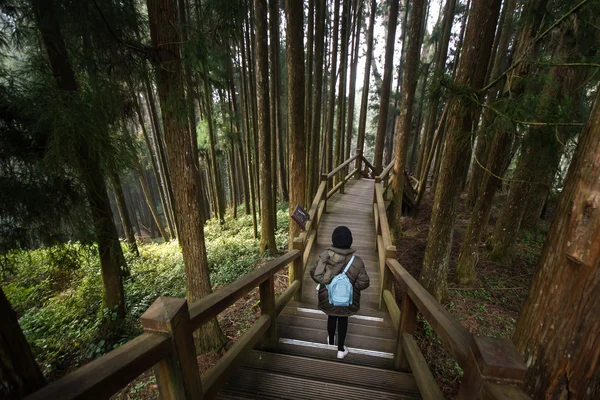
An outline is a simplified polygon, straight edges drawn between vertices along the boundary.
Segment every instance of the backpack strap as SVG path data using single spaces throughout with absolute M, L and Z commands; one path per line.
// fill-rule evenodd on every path
M 355 256 L 353 255 L 347 265 L 343 272 L 346 273 L 347 273 L 347 272 L 352 264 L 354 260 Z

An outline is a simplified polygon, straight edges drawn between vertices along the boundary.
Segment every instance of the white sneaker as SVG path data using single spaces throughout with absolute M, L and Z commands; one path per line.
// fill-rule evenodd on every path
M 345 345 L 344 347 L 344 351 L 340 351 L 338 350 L 337 354 L 337 358 L 339 359 L 343 359 L 347 356 L 349 352 L 347 347 Z

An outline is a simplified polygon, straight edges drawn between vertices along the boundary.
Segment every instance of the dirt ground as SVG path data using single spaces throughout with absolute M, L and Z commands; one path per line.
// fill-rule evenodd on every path
M 466 287 L 459 287 L 454 278 L 455 267 L 463 237 L 469 220 L 470 211 L 465 208 L 465 199 L 463 195 L 460 202 L 452 247 L 449 277 L 449 298 L 444 301 L 444 305 L 472 334 L 501 338 L 510 338 L 532 279 L 535 266 L 539 257 L 544 237 L 549 225 L 548 219 L 540 222 L 538 233 L 521 235 L 517 245 L 517 255 L 512 265 L 504 265 L 487 260 L 483 243 L 481 247 L 481 256 L 476 267 L 478 281 Z M 463 372 L 459 365 L 444 348 L 428 323 L 420 318 L 415 336 L 421 350 L 429 366 L 446 398 L 456 398 Z M 419 214 L 415 218 L 403 217 L 404 237 L 396 242 L 398 260 L 409 273 L 418 279 L 422 265 L 426 246 L 433 200 L 429 194 L 424 198 Z M 488 234 L 490 234 L 499 215 L 504 195 L 499 194 L 491 213 Z

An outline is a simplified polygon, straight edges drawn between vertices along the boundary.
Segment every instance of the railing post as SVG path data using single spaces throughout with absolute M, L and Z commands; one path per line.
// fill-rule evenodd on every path
M 158 363 L 153 367 L 160 393 L 162 399 L 175 400 L 200 399 L 204 398 L 196 356 L 193 335 L 191 328 L 187 302 L 185 299 L 166 297 L 160 296 L 141 317 L 142 326 L 146 332 L 161 333 L 171 336 L 172 350 L 169 356 Z
M 400 322 L 398 330 L 396 349 L 394 356 L 394 365 L 396 369 L 406 372 L 410 370 L 408 360 L 402 346 L 402 335 L 404 332 L 412 334 L 415 331 L 418 309 L 408 294 L 406 292 L 403 297 L 401 307 Z
M 458 399 L 477 399 L 482 398 L 481 394 L 483 385 L 486 382 L 505 384 L 517 386 L 523 386 L 525 379 L 527 368 L 521 356 L 510 339 L 503 339 L 473 336 L 472 339 L 464 377 L 458 395 Z
M 300 237 L 296 237 L 293 241 L 293 248 L 300 251 L 300 256 L 293 261 L 292 268 L 293 279 L 294 280 L 290 279 L 290 285 L 294 281 L 299 281 L 300 285 L 299 289 L 296 292 L 293 299 L 296 301 L 301 301 L 302 295 L 303 277 L 304 269 L 303 262 L 304 240 Z
M 325 181 L 326 183 L 325 189 L 323 197 L 324 201 L 323 213 L 326 213 L 327 211 L 327 200 L 328 202 L 327 195 L 329 187 L 327 174 L 326 173 L 322 173 L 324 174 L 321 174 L 321 181 Z
M 260 307 L 262 315 L 269 315 L 271 323 L 265 334 L 263 343 L 265 347 L 271 350 L 276 350 L 278 345 L 277 326 L 276 320 L 277 316 L 276 312 L 275 303 L 274 276 L 273 275 L 259 286 L 260 298 Z
M 395 259 L 396 255 L 396 250 L 395 246 L 389 245 L 385 248 L 385 240 L 382 238 L 385 251 L 385 257 L 383 260 L 383 266 L 381 287 L 380 298 L 380 308 L 385 311 L 387 311 L 387 307 L 384 300 L 383 293 L 388 289 L 393 295 L 393 277 L 391 272 L 386 265 L 386 259 L 391 258 Z
M 362 164 L 363 150 L 359 148 L 358 150 L 357 148 L 357 154 L 358 156 L 356 160 L 355 167 L 357 170 L 357 172 L 355 174 L 355 179 L 360 179 L 361 175 L 362 168 Z

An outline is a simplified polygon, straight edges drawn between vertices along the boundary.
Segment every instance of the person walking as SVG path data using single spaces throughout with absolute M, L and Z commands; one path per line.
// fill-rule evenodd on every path
M 348 327 L 348 317 L 356 314 L 360 308 L 360 292 L 369 287 L 370 281 L 362 259 L 354 254 L 356 250 L 351 248 L 353 240 L 351 230 L 345 226 L 338 226 L 332 233 L 332 246 L 320 254 L 319 259 L 313 266 L 310 271 L 312 279 L 319 284 L 317 288 L 318 294 L 318 308 L 328 315 L 327 328 L 328 334 L 327 345 L 335 345 L 336 324 L 338 333 L 337 340 L 338 347 L 337 358 L 342 359 L 348 355 L 348 348 L 344 345 Z M 328 287 L 339 276 L 343 277 L 344 272 L 352 286 L 349 304 L 344 306 L 335 305 Z

